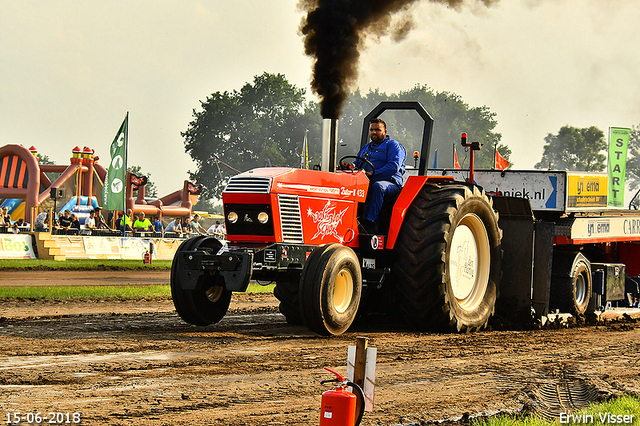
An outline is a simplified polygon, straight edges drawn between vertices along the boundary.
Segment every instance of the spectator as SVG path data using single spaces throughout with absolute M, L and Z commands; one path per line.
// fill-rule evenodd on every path
M 134 222 L 133 227 L 134 231 L 139 232 L 153 232 L 153 226 L 151 222 L 148 218 L 145 217 L 145 213 L 141 212 L 138 219 Z
M 207 231 L 207 233 L 215 236 L 216 238 L 221 239 L 225 239 L 226 237 L 226 231 L 224 226 L 225 225 L 220 223 L 220 221 L 216 221 L 215 224 L 210 227 Z
M 79 233 L 80 229 L 80 223 L 78 217 L 73 212 L 70 216 L 71 222 L 71 226 L 70 224 L 69 230 L 72 235 L 76 235 Z
M 42 212 L 37 215 L 37 216 L 34 222 L 34 230 L 37 232 L 43 232 L 48 230 L 49 220 L 49 213 L 47 212 Z
M 87 219 L 85 219 L 84 225 L 84 229 L 88 231 L 89 235 L 96 227 L 95 214 L 95 210 L 91 210 Z
M 64 232 L 62 233 L 67 233 L 71 227 L 73 222 L 71 217 L 70 214 L 70 210 L 65 208 L 64 213 L 61 217 L 59 215 L 59 228 Z
M 0 219 L 0 225 L 4 225 L 8 226 L 11 225 L 11 218 L 8 212 L 8 207 L 3 205 L 2 209 L 2 213 Z
M 107 229 L 111 231 L 113 230 L 107 223 L 101 213 L 101 208 L 97 206 L 94 210 L 95 214 L 95 228 L 98 229 Z
M 126 234 L 128 232 L 133 232 L 131 216 L 132 218 L 132 211 L 131 209 L 127 209 L 126 214 L 120 218 L 118 222 L 119 226 L 119 229 Z
M 165 233 L 174 233 L 181 234 L 182 232 L 181 219 L 182 218 L 178 217 L 177 218 L 169 223 L 165 229 Z
M 184 224 L 182 225 L 182 229 L 184 233 L 185 233 L 187 238 L 190 238 L 192 233 L 193 233 L 193 228 L 191 219 L 188 215 L 186 218 L 185 216 Z
M 60 212 L 55 220 L 54 219 L 53 229 L 60 230 L 60 221 L 63 217 L 63 212 Z
M 157 216 L 156 216 L 152 224 L 154 232 L 159 233 L 163 233 L 164 229 L 163 225 L 160 219 L 161 216 L 159 215 Z
M 192 221 L 191 220 L 191 225 L 194 231 L 200 235 L 206 235 L 206 231 L 204 229 L 200 223 L 199 225 L 200 216 L 199 214 L 195 214 Z
M 124 214 L 121 212 L 117 212 L 117 216 L 115 224 L 117 230 L 121 231 L 119 232 L 124 232 L 124 229 L 122 225 L 121 225 Z
M 13 225 L 13 232 L 17 234 L 18 233 L 19 233 L 22 227 L 23 230 L 28 227 L 28 223 L 25 222 L 23 218 L 19 218 Z

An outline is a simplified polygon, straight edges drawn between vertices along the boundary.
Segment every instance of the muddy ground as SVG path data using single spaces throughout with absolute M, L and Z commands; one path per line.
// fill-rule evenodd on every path
M 202 328 L 186 325 L 176 314 L 170 299 L 79 301 L 0 300 L 0 414 L 4 423 L 9 412 L 80 413 L 82 425 L 318 425 L 321 393 L 331 387 L 319 382 L 330 377 L 323 369 L 326 365 L 344 373 L 348 346 L 355 344 L 356 336 L 368 336 L 369 346 L 377 348 L 375 411 L 365 414 L 362 425 L 426 424 L 500 412 L 540 411 L 560 401 L 551 411 L 563 411 L 565 406 L 612 395 L 640 393 L 640 329 L 635 322 L 611 322 L 589 327 L 521 331 L 497 330 L 465 335 L 417 333 L 401 325 L 361 324 L 341 337 L 318 337 L 302 327 L 288 325 L 277 310 L 277 302 L 272 295 L 234 295 L 230 311 L 220 324 Z M 54 272 L 0 272 L 2 284 L 55 285 L 74 282 L 74 274 Z M 168 272 L 152 279 L 129 272 L 116 281 L 113 272 L 90 272 L 94 284 L 168 282 Z

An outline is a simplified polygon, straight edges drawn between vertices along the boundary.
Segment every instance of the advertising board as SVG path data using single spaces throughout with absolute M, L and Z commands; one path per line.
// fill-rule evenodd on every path
M 564 211 L 565 207 L 566 181 L 566 172 L 552 171 L 475 170 L 474 179 L 476 184 L 482 186 L 488 194 L 525 198 L 529 200 L 533 211 Z M 459 181 L 465 181 L 470 173 L 466 170 L 430 169 L 427 174 L 431 176 L 452 176 Z
M 28 234 L 0 234 L 0 258 L 5 259 L 35 259 L 36 257 L 33 247 L 32 235 Z
M 567 211 L 576 210 L 607 209 L 608 205 L 608 175 L 605 173 L 589 173 L 567 172 Z

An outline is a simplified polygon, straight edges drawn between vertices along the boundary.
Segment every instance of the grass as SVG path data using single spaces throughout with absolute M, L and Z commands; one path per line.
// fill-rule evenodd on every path
M 479 420 L 475 420 L 470 423 L 474 426 L 553 426 L 568 424 L 571 425 L 591 424 L 595 425 L 622 424 L 640 425 L 640 398 L 632 396 L 624 396 L 603 403 L 593 404 L 583 410 L 572 413 L 570 413 L 573 417 L 564 418 L 562 422 L 558 419 L 554 421 L 548 421 L 535 416 L 530 415 L 525 417 L 517 416 L 502 416 Z M 633 416 L 632 422 L 629 422 Z M 627 418 L 623 418 L 626 414 Z M 581 419 L 577 421 L 571 420 Z
M 154 260 L 151 265 L 144 264 L 141 260 L 97 259 L 69 259 L 65 261 L 59 261 L 35 259 L 0 259 L 0 269 L 29 270 L 56 270 L 60 269 L 87 270 L 106 270 L 148 269 L 161 270 L 170 269 L 172 260 Z
M 165 285 L 149 285 L 145 286 L 67 286 L 45 287 L 0 287 L 0 298 L 48 299 L 65 300 L 75 299 L 79 300 L 86 299 L 106 299 L 110 298 L 127 299 L 152 298 L 167 297 L 171 295 L 169 286 Z
M 112 298 L 121 299 L 160 298 L 171 297 L 170 285 L 149 285 L 135 286 L 129 285 L 127 286 L 41 286 L 34 287 L 24 286 L 0 287 L 0 299 L 15 299 L 19 298 L 28 299 L 80 300 L 101 299 L 108 299 Z M 256 284 L 250 284 L 246 292 L 251 294 L 268 293 L 272 293 L 274 285 L 263 286 Z
M 52 286 L 22 287 L 18 286 L 6 287 L 0 287 L 0 298 L 53 299 L 105 299 L 112 298 L 127 299 L 148 298 L 171 297 L 171 291 L 169 285 L 129 285 L 127 286 Z M 143 269 L 162 270 L 170 270 L 172 261 L 166 260 L 153 261 L 152 265 L 146 265 L 140 260 L 83 259 L 60 261 L 33 259 L 0 259 L 0 270 L 118 270 L 139 270 Z M 273 293 L 274 284 L 264 286 L 253 283 L 248 286 L 246 293 Z

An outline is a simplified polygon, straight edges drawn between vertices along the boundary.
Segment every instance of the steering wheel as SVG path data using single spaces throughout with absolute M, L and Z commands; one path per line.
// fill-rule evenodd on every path
M 345 159 L 349 158 L 353 158 L 362 162 L 360 163 L 366 163 L 372 168 L 371 175 L 375 175 L 375 167 L 372 162 L 365 158 L 354 155 L 347 155 L 340 158 L 340 159 L 338 163 L 340 170 L 347 170 L 343 168 L 342 167 L 342 163 Z M 361 170 L 363 169 L 362 164 L 358 167 L 353 169 L 354 170 Z

